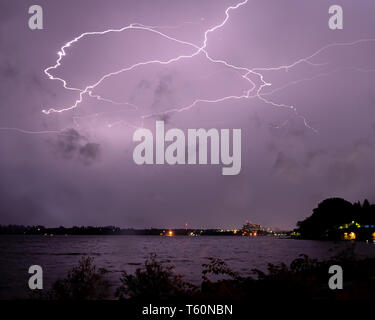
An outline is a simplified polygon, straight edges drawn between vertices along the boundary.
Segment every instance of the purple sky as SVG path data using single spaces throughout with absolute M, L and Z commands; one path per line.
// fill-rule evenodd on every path
M 161 27 L 153 30 L 199 47 L 203 45 L 205 31 L 221 23 L 225 17 L 225 10 L 240 1 L 206 0 L 50 1 L 1 0 L 0 10 L 0 223 L 59 225 L 117 225 L 121 227 L 183 227 L 186 222 L 192 227 L 238 227 L 247 220 L 269 226 L 292 228 L 297 221 L 309 215 L 318 202 L 328 197 L 343 197 L 350 201 L 367 199 L 375 203 L 375 2 L 371 0 L 349 1 L 252 0 L 230 13 L 229 19 L 223 27 L 209 34 L 206 49 L 210 57 L 244 69 L 240 70 L 210 61 L 202 54 L 166 65 L 155 63 L 141 66 L 106 79 L 92 93 L 123 104 L 113 104 L 84 95 L 82 102 L 74 109 L 59 113 L 42 114 L 42 109 L 70 107 L 79 97 L 79 92 L 64 89 L 61 82 L 50 80 L 43 71 L 57 62 L 57 53 L 64 44 L 85 32 L 119 29 L 132 23 Z M 221 166 L 138 166 L 134 164 L 132 134 L 147 114 L 159 114 L 144 120 L 144 127 L 154 128 L 155 120 L 164 119 L 167 128 L 242 128 L 242 170 L 238 176 L 221 176 Z M 96 82 L 105 74 L 151 60 L 165 61 L 183 55 L 191 55 L 195 49 L 190 45 L 179 43 L 153 32 L 138 29 L 85 37 L 68 48 L 60 66 L 49 73 L 67 81 L 68 86 L 82 89 Z M 163 114 L 168 110 L 187 106 L 199 99 L 215 100 L 228 96 L 240 96 L 249 89 L 249 82 L 242 78 L 245 69 L 255 69 L 259 73 L 249 76 L 258 89 L 261 84 L 260 74 L 273 85 L 261 90 L 262 98 L 230 99 L 215 103 L 198 103 L 188 110 Z M 344 10 L 344 31 L 328 29 L 328 7 L 340 2 Z M 28 25 L 28 6 L 40 4 L 44 11 L 44 30 L 29 30 Z M 317 53 L 307 62 L 293 63 Z M 283 65 L 294 65 L 288 69 L 272 69 Z

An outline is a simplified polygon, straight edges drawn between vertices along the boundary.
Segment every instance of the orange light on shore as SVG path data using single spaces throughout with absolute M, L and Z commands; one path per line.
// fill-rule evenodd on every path
M 175 233 L 171 230 L 169 230 L 167 234 L 169 236 L 173 236 L 174 234 Z
M 356 238 L 356 234 L 354 232 L 350 232 L 350 233 L 345 232 L 344 235 L 344 240 L 355 240 Z

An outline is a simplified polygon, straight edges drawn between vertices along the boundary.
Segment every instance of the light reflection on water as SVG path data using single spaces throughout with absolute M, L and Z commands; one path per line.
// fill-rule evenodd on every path
M 159 261 L 174 265 L 177 273 L 184 275 L 185 279 L 197 284 L 201 281 L 202 263 L 206 263 L 209 256 L 225 260 L 232 269 L 239 272 L 243 275 L 250 274 L 250 270 L 254 268 L 265 269 L 268 263 L 289 263 L 303 253 L 312 258 L 326 258 L 330 257 L 353 244 L 348 242 L 339 242 L 281 239 L 269 237 L 242 237 L 220 236 L 191 237 L 181 236 L 172 237 L 152 236 L 58 236 L 51 237 L 35 236 L 0 236 L 0 298 L 23 297 L 28 296 L 27 282 L 29 276 L 27 272 L 30 265 L 36 264 L 42 266 L 44 274 L 44 287 L 48 288 L 53 281 L 66 275 L 67 271 L 77 264 L 79 259 L 84 256 L 93 256 L 96 266 L 105 268 L 110 271 L 109 276 L 114 286 L 118 286 L 121 270 L 132 272 L 143 264 L 145 260 L 150 254 L 155 253 Z M 358 256 L 365 257 L 375 257 L 375 244 L 355 243 L 355 251 Z

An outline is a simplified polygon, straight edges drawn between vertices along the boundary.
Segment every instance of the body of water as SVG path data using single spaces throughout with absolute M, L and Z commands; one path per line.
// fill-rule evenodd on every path
M 349 246 L 353 246 L 352 242 L 338 242 L 282 239 L 271 237 L 242 237 L 220 236 L 191 237 L 181 236 L 172 237 L 152 236 L 57 236 L 51 237 L 23 235 L 18 236 L 0 236 L 0 299 L 28 297 L 30 290 L 27 285 L 29 276 L 28 269 L 31 265 L 39 265 L 43 268 L 44 282 L 44 288 L 48 288 L 58 278 L 65 277 L 68 270 L 77 265 L 79 259 L 85 256 L 93 257 L 97 266 L 109 269 L 109 277 L 115 289 L 118 285 L 122 269 L 131 272 L 143 265 L 146 258 L 151 254 L 155 253 L 158 260 L 164 263 L 174 265 L 177 273 L 184 275 L 185 279 L 196 284 L 200 284 L 201 278 L 202 264 L 207 263 L 209 256 L 225 260 L 233 271 L 237 271 L 242 275 L 249 275 L 252 268 L 265 270 L 268 263 L 289 263 L 303 253 L 312 258 L 324 259 L 335 255 Z M 355 253 L 360 257 L 375 257 L 375 244 L 355 243 Z

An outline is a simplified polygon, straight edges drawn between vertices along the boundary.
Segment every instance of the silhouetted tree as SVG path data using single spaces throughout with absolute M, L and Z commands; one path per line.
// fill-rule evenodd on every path
M 120 280 L 122 284 L 117 290 L 116 296 L 122 299 L 126 299 L 130 298 L 143 300 L 162 299 L 168 299 L 191 295 L 197 288 L 191 284 L 184 281 L 181 275 L 174 273 L 174 266 L 165 266 L 156 260 L 156 255 L 151 255 L 145 262 L 144 269 L 138 267 L 134 275 L 133 275 L 123 271 Z
M 89 257 L 80 259 L 78 266 L 72 268 L 65 279 L 59 279 L 53 284 L 51 289 L 43 297 L 51 300 L 101 300 L 109 297 L 109 292 L 110 284 L 104 275 L 108 272 L 102 268 L 97 268 L 94 264 L 93 258 Z
M 319 204 L 317 208 L 313 209 L 313 214 L 309 217 L 304 220 L 297 223 L 299 230 L 298 230 L 304 238 L 309 238 L 314 239 L 323 237 L 328 236 L 329 231 L 339 224 L 348 223 L 352 221 L 355 215 L 355 209 L 353 205 L 349 202 L 343 199 L 339 198 L 331 198 L 325 200 Z
M 302 221 L 297 222 L 298 230 L 303 238 L 313 239 L 330 238 L 338 238 L 338 226 L 348 224 L 354 221 L 354 222 L 364 226 L 365 224 L 370 230 L 375 224 L 375 206 L 370 204 L 366 198 L 362 204 L 358 201 L 353 204 L 341 198 L 331 198 L 325 200 L 319 204 L 317 208 L 313 209 L 313 214 L 309 217 Z

